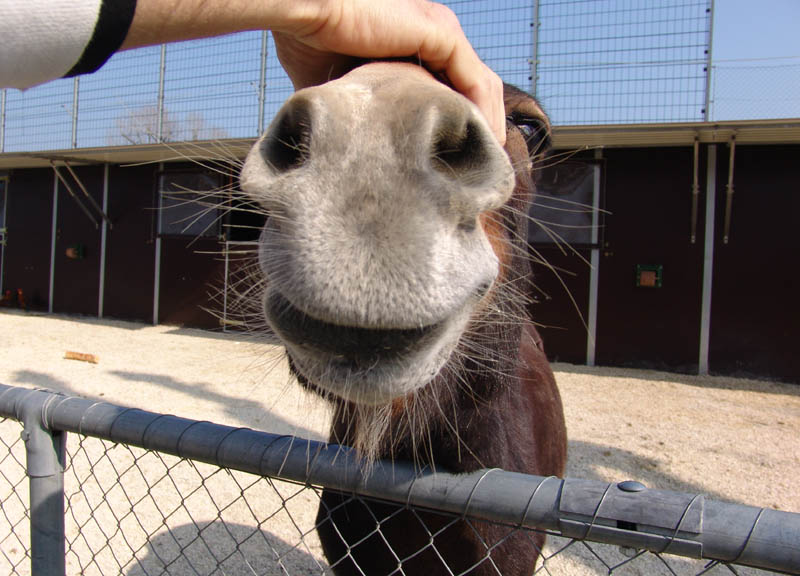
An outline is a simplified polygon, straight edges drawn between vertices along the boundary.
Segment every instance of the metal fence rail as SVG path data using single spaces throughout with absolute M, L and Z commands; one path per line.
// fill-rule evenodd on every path
M 321 553 L 314 518 L 323 487 L 351 495 L 351 499 L 384 501 L 415 512 L 424 510 L 452 518 L 450 523 L 487 521 L 506 526 L 509 534 L 542 531 L 552 534 L 535 571 L 548 574 L 614 572 L 629 574 L 753 573 L 743 566 L 800 574 L 800 514 L 712 501 L 702 496 L 649 489 L 635 483 L 608 484 L 594 481 L 535 477 L 492 469 L 463 475 L 419 473 L 408 463 L 378 463 L 366 477 L 358 460 L 350 448 L 191 420 L 41 391 L 0 385 L 0 499 L 0 571 L 15 574 L 329 574 L 331 570 Z M 428 533 L 434 547 L 437 533 Z M 487 542 L 487 559 L 494 548 Z M 378 534 L 383 521 L 375 521 Z

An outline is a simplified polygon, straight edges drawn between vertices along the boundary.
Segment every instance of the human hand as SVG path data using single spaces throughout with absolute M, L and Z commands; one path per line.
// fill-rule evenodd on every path
M 314 3 L 316 11 L 306 12 L 303 24 L 273 29 L 279 60 L 297 89 L 320 84 L 345 73 L 366 59 L 416 56 L 429 71 L 444 74 L 455 89 L 477 105 L 500 143 L 505 143 L 505 116 L 503 102 L 503 87 L 501 79 L 481 61 L 468 41 L 454 13 L 446 6 L 425 0 L 324 0 Z

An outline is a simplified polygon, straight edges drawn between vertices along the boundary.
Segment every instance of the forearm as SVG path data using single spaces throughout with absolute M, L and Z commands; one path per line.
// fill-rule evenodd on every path
M 224 2 L 209 0 L 138 0 L 133 20 L 121 50 L 172 42 L 210 37 L 248 30 L 272 30 L 302 35 L 307 29 L 310 33 L 325 20 L 325 2 L 321 0 L 231 0 Z
M 247 30 L 270 29 L 301 36 L 312 32 L 325 18 L 330 0 L 13 0 L 0 0 L 0 88 L 10 87 L 23 89 L 57 78 L 89 73 L 98 69 L 117 50 L 220 35 Z

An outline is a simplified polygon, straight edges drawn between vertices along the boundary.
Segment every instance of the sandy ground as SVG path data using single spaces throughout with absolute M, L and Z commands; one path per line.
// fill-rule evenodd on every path
M 554 367 L 564 401 L 570 439 L 568 477 L 613 481 L 635 479 L 651 487 L 702 493 L 716 499 L 800 513 L 800 492 L 797 479 L 800 467 L 800 386 L 752 380 L 688 376 L 646 371 L 583 367 L 561 364 Z M 324 439 L 329 417 L 325 406 L 302 391 L 288 375 L 281 348 L 255 344 L 245 337 L 170 327 L 0 311 L 0 384 L 40 388 L 197 419 L 319 439 Z M 239 529 L 247 533 L 247 510 L 237 517 L 233 503 L 243 489 L 241 484 L 219 488 L 220 497 L 203 490 L 202 496 L 169 517 L 172 535 L 162 536 L 165 496 L 147 499 L 146 474 L 139 473 L 125 497 L 158 508 L 155 521 L 122 519 L 133 524 L 127 545 L 138 560 L 132 561 L 114 545 L 115 532 L 98 534 L 111 544 L 100 548 L 73 533 L 68 573 L 161 574 L 170 557 L 169 551 L 207 525 L 205 536 L 213 535 L 221 518 L 230 524 L 216 541 L 223 542 Z M 263 573 L 319 573 L 324 563 L 312 530 L 317 495 L 291 487 L 258 485 L 248 501 L 285 505 L 294 526 L 287 537 L 278 528 L 261 531 L 271 550 L 291 549 L 301 537 L 297 552 L 286 556 L 285 568 L 262 568 Z M 591 553 L 577 545 L 553 559 L 564 566 L 548 568 L 552 574 L 607 573 L 607 568 L 592 563 Z M 122 523 L 112 507 L 91 505 L 91 493 L 73 496 L 78 534 L 98 531 L 87 523 L 87 518 L 109 516 L 111 524 Z M 208 477 L 201 484 L 212 486 L 220 477 L 213 470 L 179 463 L 170 472 L 179 481 Z M 230 564 L 220 572 L 202 568 L 207 545 L 186 573 L 249 573 Z M 154 470 L 157 482 L 164 478 L 164 469 L 174 465 L 167 459 L 147 464 L 147 454 L 140 459 L 138 469 Z M 21 546 L 0 534 L 0 552 L 13 565 Z M 100 361 L 96 364 L 64 359 L 65 351 L 94 354 Z M 102 447 L 82 449 L 81 457 L 98 457 L 97 468 L 105 464 Z M 81 546 L 92 548 L 96 563 L 76 559 Z M 653 574 L 659 560 L 628 573 Z M 120 487 L 112 481 L 100 496 L 110 499 Z M 184 574 L 176 561 L 167 573 Z M 0 438 L 19 432 L 0 428 Z M 226 507 L 230 517 L 222 517 L 217 509 Z M 111 475 L 127 472 L 117 464 Z M 159 533 L 147 541 L 146 532 Z M 246 486 L 249 480 L 233 478 Z

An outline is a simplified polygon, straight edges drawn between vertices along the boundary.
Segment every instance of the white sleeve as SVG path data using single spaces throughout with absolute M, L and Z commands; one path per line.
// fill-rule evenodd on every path
M 54 79 L 93 71 L 100 67 L 123 42 L 133 16 L 136 0 L 0 0 L 0 88 L 15 88 L 24 89 Z

